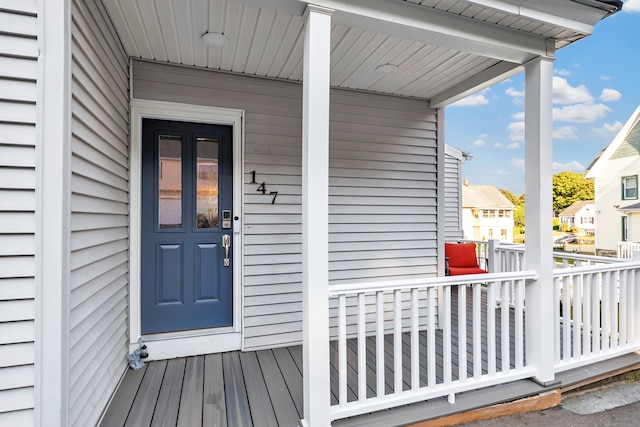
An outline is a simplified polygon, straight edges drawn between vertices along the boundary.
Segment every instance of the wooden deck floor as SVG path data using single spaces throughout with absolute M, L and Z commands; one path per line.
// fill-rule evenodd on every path
M 297 425 L 303 414 L 302 365 L 302 346 L 248 352 L 235 352 L 205 355 L 147 363 L 143 369 L 128 371 L 101 423 L 101 427 L 185 426 L 256 427 L 269 426 L 292 427 Z M 401 425 L 489 405 L 540 393 L 546 389 L 531 381 L 525 380 L 477 391 L 463 393 L 458 396 L 456 405 L 451 405 L 443 398 L 335 422 L 335 426 L 380 426 Z M 357 400 L 357 344 L 355 340 L 348 340 L 348 401 Z M 375 394 L 375 336 L 367 339 L 367 396 Z M 389 335 L 385 339 L 385 375 L 386 393 L 391 392 L 393 385 L 393 339 Z M 332 404 L 336 402 L 338 380 L 337 375 L 338 356 L 336 342 L 330 343 Z M 403 388 L 410 388 L 409 360 L 410 356 L 409 335 L 403 334 Z M 436 369 L 437 383 L 442 382 L 442 335 L 440 330 L 436 335 L 437 360 Z M 456 380 L 460 372 L 457 364 L 459 350 L 454 326 L 452 340 L 453 376 Z M 487 370 L 486 329 L 483 329 L 482 370 Z M 467 343 L 467 373 L 472 374 L 471 356 L 472 343 Z M 425 385 L 427 372 L 424 363 L 421 367 L 421 384 Z M 500 356 L 500 322 L 497 323 L 498 332 L 496 353 Z M 453 306 L 452 321 L 457 324 L 457 311 Z M 584 379 L 591 374 L 586 371 L 576 375 Z M 467 328 L 471 328 L 472 316 L 467 315 Z M 426 343 L 426 337 L 421 332 L 420 341 Z M 513 359 L 513 336 L 510 351 Z M 511 310 L 511 327 L 515 321 Z M 482 324 L 486 325 L 484 312 Z

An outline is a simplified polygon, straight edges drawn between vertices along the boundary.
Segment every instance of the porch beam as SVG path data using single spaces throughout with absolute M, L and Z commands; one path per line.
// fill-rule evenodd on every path
M 304 50 L 302 147 L 302 240 L 303 288 L 303 372 L 304 418 L 301 422 L 304 427 L 326 427 L 330 425 L 330 372 L 329 345 L 328 226 L 329 214 L 328 210 L 329 164 L 329 115 L 330 67 L 331 9 L 308 5 L 305 17 Z
M 312 3 L 336 10 L 333 19 L 334 23 L 400 38 L 479 55 L 485 57 L 521 64 L 539 56 L 547 56 L 546 38 L 473 19 L 409 3 L 393 2 L 386 0 L 353 0 L 348 2 L 337 0 L 300 0 L 304 2 Z
M 527 364 L 538 369 L 537 381 L 548 384 L 554 381 L 554 353 L 551 348 L 554 334 L 553 311 L 554 300 L 553 289 L 553 276 L 552 231 L 550 225 L 552 213 L 552 91 L 553 61 L 547 58 L 538 58 L 525 65 L 525 192 L 526 196 L 525 211 L 525 224 L 527 238 L 525 248 L 525 270 L 538 272 L 538 279 L 526 282 L 526 356 Z

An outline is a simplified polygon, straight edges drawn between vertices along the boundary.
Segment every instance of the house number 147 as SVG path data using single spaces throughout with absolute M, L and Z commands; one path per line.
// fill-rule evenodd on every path
M 266 188 L 266 184 L 264 181 L 257 187 L 257 192 L 261 192 L 263 194 L 268 194 L 273 196 L 273 198 L 271 202 L 271 204 L 275 204 L 276 198 L 278 194 L 278 192 L 277 191 L 273 191 L 269 192 Z M 254 184 L 259 184 L 256 180 L 256 172 L 255 170 L 250 172 L 252 180 L 251 183 Z

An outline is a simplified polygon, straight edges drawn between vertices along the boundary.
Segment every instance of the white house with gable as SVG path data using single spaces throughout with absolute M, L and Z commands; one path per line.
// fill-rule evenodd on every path
M 596 250 L 610 252 L 629 247 L 633 249 L 633 242 L 640 242 L 640 205 L 638 176 L 640 176 L 640 106 L 633 113 L 610 144 L 604 149 L 591 165 L 586 176 L 594 179 L 595 197 L 595 204 Z M 629 257 L 630 251 L 624 251 Z
M 498 239 L 505 242 L 513 242 L 514 213 L 515 207 L 496 187 L 489 185 L 471 185 L 465 180 L 462 187 L 462 219 L 464 239 L 481 240 Z

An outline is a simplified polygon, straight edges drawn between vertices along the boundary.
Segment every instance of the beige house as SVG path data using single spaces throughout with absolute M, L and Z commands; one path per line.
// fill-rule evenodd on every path
M 490 185 L 471 185 L 465 180 L 462 187 L 462 223 L 464 239 L 477 240 L 499 239 L 506 242 L 513 242 L 513 234 L 514 220 L 513 216 L 514 206 L 498 189 Z
M 562 211 L 559 215 L 561 229 L 577 229 L 579 234 L 595 234 L 595 205 L 593 200 L 589 200 L 587 201 L 577 201 Z

